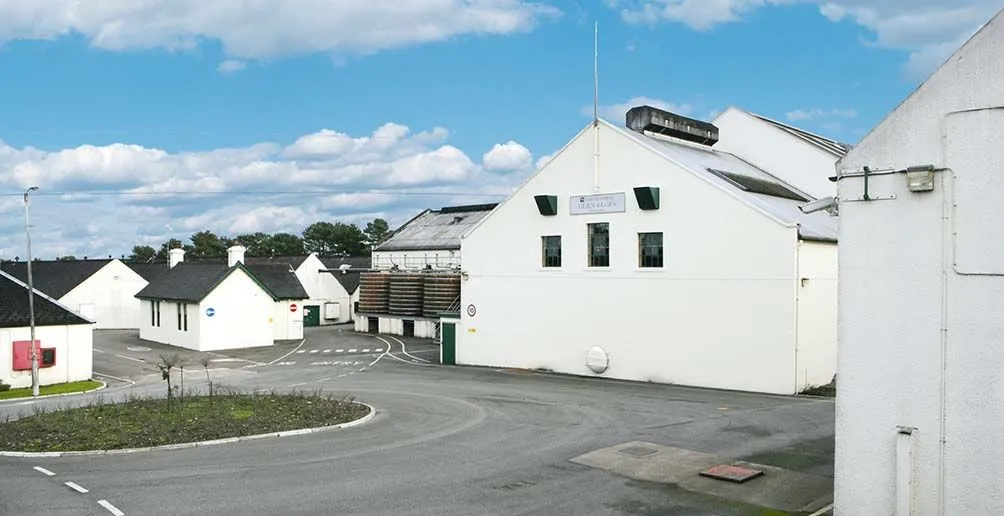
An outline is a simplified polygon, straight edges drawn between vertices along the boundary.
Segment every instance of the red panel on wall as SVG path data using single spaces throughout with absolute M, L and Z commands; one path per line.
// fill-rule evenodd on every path
M 31 370 L 31 362 L 30 345 L 31 341 L 26 340 L 22 341 L 13 341 L 13 370 L 19 371 Z M 36 340 L 36 352 L 40 354 L 40 341 Z

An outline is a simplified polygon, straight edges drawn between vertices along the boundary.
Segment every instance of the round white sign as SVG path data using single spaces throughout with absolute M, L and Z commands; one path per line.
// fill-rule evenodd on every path
M 603 373 L 609 367 L 609 357 L 603 349 L 599 347 L 593 347 L 587 352 L 586 359 L 586 364 L 595 374 Z

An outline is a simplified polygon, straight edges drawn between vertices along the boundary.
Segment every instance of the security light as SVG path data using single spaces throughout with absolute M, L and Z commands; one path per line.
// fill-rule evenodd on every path
M 834 213 L 837 207 L 837 202 L 835 197 L 831 196 L 822 198 L 800 205 L 799 210 L 806 214 L 808 214 L 820 211 L 826 210 Z
M 934 187 L 934 167 L 930 165 L 909 167 L 906 172 L 908 185 L 908 190 L 912 192 L 922 192 L 933 191 Z

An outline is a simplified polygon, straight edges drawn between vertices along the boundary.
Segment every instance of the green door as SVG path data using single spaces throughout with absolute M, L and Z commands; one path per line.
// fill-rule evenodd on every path
M 442 323 L 441 363 L 448 365 L 456 365 L 456 323 Z
M 315 327 L 320 325 L 320 306 L 303 306 L 303 323 L 305 327 Z

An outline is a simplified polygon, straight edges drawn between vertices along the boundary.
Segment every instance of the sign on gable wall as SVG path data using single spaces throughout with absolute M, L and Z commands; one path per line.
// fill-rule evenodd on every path
M 622 192 L 620 193 L 601 194 L 572 196 L 570 199 L 570 205 L 569 214 L 574 215 L 604 213 L 620 213 L 626 211 L 626 194 Z

